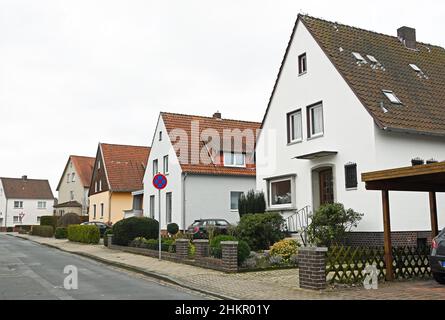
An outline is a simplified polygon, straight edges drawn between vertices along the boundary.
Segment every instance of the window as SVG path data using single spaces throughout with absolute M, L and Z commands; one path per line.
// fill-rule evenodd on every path
M 96 180 L 95 185 L 95 192 L 99 191 L 98 190 L 98 183 Z
M 70 181 L 70 175 L 68 172 L 67 177 L 67 183 L 71 182 Z
M 238 211 L 238 205 L 239 199 L 243 193 L 244 192 L 230 192 L 230 210 L 237 211 Z
M 245 165 L 245 154 L 241 153 L 228 152 L 224 152 L 224 165 L 227 166 L 233 166 L 244 167 Z
M 353 188 L 357 188 L 358 183 L 357 182 L 357 167 L 356 163 L 347 163 L 345 166 L 345 185 L 347 189 Z
M 421 72 L 421 70 L 417 65 L 413 64 L 409 64 L 412 69 L 417 72 Z
M 371 62 L 375 64 L 379 64 L 378 60 L 373 56 L 371 55 L 367 55 L 367 57 Z
M 150 210 L 149 214 L 151 218 L 154 218 L 155 216 L 155 197 L 156 196 L 152 195 L 150 197 Z
M 96 204 L 94 204 L 93 207 L 93 219 L 96 219 Z
M 383 90 L 384 95 L 392 102 L 390 103 L 398 104 L 402 104 L 401 102 L 394 93 L 393 91 L 387 90 Z
M 14 201 L 14 208 L 17 209 L 22 209 L 23 207 L 23 201 Z
M 75 173 L 72 173 L 71 177 L 71 181 L 74 182 L 75 182 Z
M 20 221 L 20 217 L 18 216 L 13 216 L 13 223 L 19 223 Z
M 307 62 L 306 53 L 302 53 L 298 58 L 299 68 L 299 75 L 300 75 L 307 72 Z
M 163 166 L 164 174 L 167 174 L 169 169 L 168 166 L 168 155 L 167 155 L 163 157 Z
M 366 61 L 361 54 L 356 52 L 352 52 L 353 57 L 354 56 L 358 63 L 367 63 Z
M 46 201 L 38 201 L 37 206 L 38 209 L 46 209 Z
M 321 103 L 319 103 L 308 107 L 308 137 L 315 137 L 323 135 L 324 130 L 323 121 L 323 108 Z
M 70 200 L 73 201 L 74 199 L 74 191 L 70 191 Z
M 154 160 L 153 161 L 153 176 L 154 176 L 159 172 L 158 169 L 158 160 L 156 159 Z
M 159 141 L 162 141 L 162 131 L 159 131 Z
M 99 159 L 98 161 L 97 168 L 100 169 L 101 167 L 101 163 Z
M 171 223 L 172 221 L 172 194 L 173 193 L 170 192 L 166 193 L 166 221 L 167 223 Z
M 291 204 L 292 202 L 291 189 L 291 179 L 288 179 L 284 180 L 272 182 L 271 183 L 271 204 L 274 205 Z
M 302 115 L 301 110 L 297 110 L 287 115 L 288 137 L 288 143 L 301 141 L 302 139 Z
M 103 219 L 104 215 L 104 205 L 102 202 L 100 205 L 101 209 L 100 207 L 101 211 L 100 218 Z

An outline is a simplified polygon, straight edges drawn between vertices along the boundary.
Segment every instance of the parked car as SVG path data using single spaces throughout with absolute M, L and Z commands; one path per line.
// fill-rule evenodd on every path
M 432 247 L 431 254 L 429 258 L 430 265 L 432 274 L 434 278 L 437 282 L 441 284 L 445 284 L 445 228 L 432 240 Z
M 96 225 L 99 229 L 101 238 L 104 235 L 105 231 L 110 229 L 112 228 L 108 225 L 102 222 L 96 221 L 90 221 L 86 222 L 80 224 L 82 225 Z
M 207 229 L 212 226 L 218 234 L 227 234 L 228 230 L 231 225 L 229 222 L 223 219 L 200 219 L 195 221 L 187 228 L 187 233 L 192 235 L 194 239 L 208 238 Z

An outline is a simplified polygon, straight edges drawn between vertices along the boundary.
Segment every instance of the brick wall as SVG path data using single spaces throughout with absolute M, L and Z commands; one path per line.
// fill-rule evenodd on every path
M 307 247 L 300 248 L 298 253 L 299 275 L 299 284 L 300 288 L 317 290 L 321 290 L 326 288 L 326 260 L 327 248 Z
M 391 232 L 391 238 L 393 247 L 402 246 L 417 246 L 418 242 L 426 241 L 426 245 L 431 245 L 431 231 L 401 231 L 399 232 Z M 383 232 L 348 232 L 344 244 L 350 246 L 384 246 L 384 236 Z

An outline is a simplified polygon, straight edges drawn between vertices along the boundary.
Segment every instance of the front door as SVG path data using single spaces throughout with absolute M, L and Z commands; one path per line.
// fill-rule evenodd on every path
M 334 194 L 333 177 L 332 168 L 327 168 L 329 169 L 324 169 L 320 171 L 319 172 L 319 176 L 320 196 L 320 205 L 326 204 L 335 202 L 334 201 Z

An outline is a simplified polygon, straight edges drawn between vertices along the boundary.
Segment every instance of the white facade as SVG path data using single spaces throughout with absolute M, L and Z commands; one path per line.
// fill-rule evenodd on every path
M 366 191 L 360 177 L 362 172 L 405 166 L 409 166 L 412 158 L 419 157 L 425 159 L 445 160 L 445 139 L 419 135 L 388 132 L 379 129 L 362 104 L 303 24 L 299 21 L 289 48 L 266 116 L 264 120 L 256 151 L 257 155 L 257 189 L 264 191 L 269 198 L 268 210 L 281 210 L 285 217 L 308 205 L 316 209 L 320 202 L 319 179 L 318 172 L 322 169 L 332 168 L 334 201 L 343 203 L 347 207 L 365 214 L 356 231 L 383 231 L 383 219 L 380 191 Z M 391 214 L 391 226 L 393 231 L 415 231 L 430 230 L 428 194 L 390 192 Z M 307 107 L 322 102 L 323 114 L 323 134 L 313 138 L 308 137 Z M 274 205 L 270 202 L 271 182 L 291 179 L 291 204 Z M 302 140 L 298 142 L 288 143 L 287 128 L 287 114 L 301 108 Z M 346 189 L 345 184 L 345 167 L 346 163 L 357 163 L 358 188 Z M 332 155 L 310 160 L 296 159 L 294 157 L 329 150 L 337 153 Z M 445 226 L 445 197 L 438 195 L 439 226 Z M 299 56 L 306 52 L 307 72 L 299 75 L 298 64 Z
M 0 227 L 12 227 L 16 225 L 36 225 L 40 224 L 40 217 L 42 216 L 53 215 L 53 211 L 54 199 L 7 199 L 3 187 L 1 180 L 0 181 Z M 23 214 L 22 218 L 19 217 Z
M 208 218 L 225 219 L 232 223 L 238 222 L 239 218 L 237 210 L 230 210 L 230 192 L 246 192 L 255 188 L 255 177 L 200 175 L 184 173 L 182 169 L 164 124 L 162 117 L 160 117 L 155 131 L 147 167 L 144 178 L 144 202 L 143 206 L 144 216 L 159 219 L 159 191 L 152 185 L 153 173 L 153 161 L 158 160 L 158 172 L 165 174 L 168 180 L 166 188 L 161 191 L 161 228 L 166 229 L 167 224 L 171 222 L 177 223 L 182 231 L 186 229 L 195 219 Z M 171 219 L 167 222 L 167 196 L 171 196 Z M 164 172 L 164 158 L 168 154 L 168 172 Z M 162 140 L 158 132 L 162 132 Z M 154 213 L 151 209 L 154 203 Z

